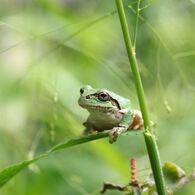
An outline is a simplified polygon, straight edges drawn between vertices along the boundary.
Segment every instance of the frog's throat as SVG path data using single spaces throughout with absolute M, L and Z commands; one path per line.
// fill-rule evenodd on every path
M 92 111 L 107 112 L 111 112 L 112 111 L 112 107 L 105 107 L 101 106 L 89 105 L 79 105 L 82 107 Z

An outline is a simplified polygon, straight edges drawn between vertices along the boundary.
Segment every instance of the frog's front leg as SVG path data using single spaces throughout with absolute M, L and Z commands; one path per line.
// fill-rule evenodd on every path
M 112 143 L 116 141 L 118 136 L 122 133 L 130 129 L 136 130 L 142 128 L 143 124 L 143 120 L 141 114 L 142 113 L 138 110 L 129 110 L 123 109 L 125 110 L 120 110 L 120 114 L 121 112 L 123 115 L 123 116 L 120 123 L 117 127 L 114 127 L 111 131 L 110 129 L 109 138 L 109 142 Z
M 83 124 L 85 127 L 84 131 L 82 133 L 83 136 L 92 135 L 98 134 L 97 133 L 97 132 L 94 128 L 93 124 L 92 124 L 88 121 L 84 122 Z

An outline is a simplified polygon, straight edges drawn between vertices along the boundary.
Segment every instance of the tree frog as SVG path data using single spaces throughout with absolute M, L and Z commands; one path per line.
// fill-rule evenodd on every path
M 84 135 L 96 132 L 101 132 L 105 130 L 109 130 L 109 142 L 112 143 L 116 141 L 118 136 L 122 133 L 128 130 L 128 129 L 135 130 L 142 128 L 143 124 L 143 120 L 140 111 L 131 108 L 131 104 L 130 100 L 120 96 L 112 92 L 105 89 L 95 89 L 88 85 L 86 85 L 80 89 L 80 97 L 78 101 L 79 105 L 84 108 L 88 110 L 89 114 L 90 114 L 85 123 L 82 124 L 86 127 Z

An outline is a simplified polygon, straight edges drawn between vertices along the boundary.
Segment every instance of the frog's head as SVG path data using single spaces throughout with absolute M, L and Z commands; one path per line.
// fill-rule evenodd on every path
M 115 110 L 120 110 L 120 106 L 117 100 L 112 97 L 112 93 L 107 90 L 103 89 L 93 89 L 91 86 L 87 85 L 80 89 L 80 97 L 78 101 L 78 102 L 80 106 L 86 109 L 90 112 L 96 111 L 103 112 L 109 112 Z

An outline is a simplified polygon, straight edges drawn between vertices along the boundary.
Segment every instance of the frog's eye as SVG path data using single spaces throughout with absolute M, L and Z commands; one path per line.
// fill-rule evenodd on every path
M 100 92 L 98 95 L 98 99 L 102 101 L 106 101 L 109 100 L 109 96 L 110 97 L 108 93 L 104 92 Z
M 84 89 L 82 87 L 80 90 L 80 94 L 81 96 L 84 92 Z

